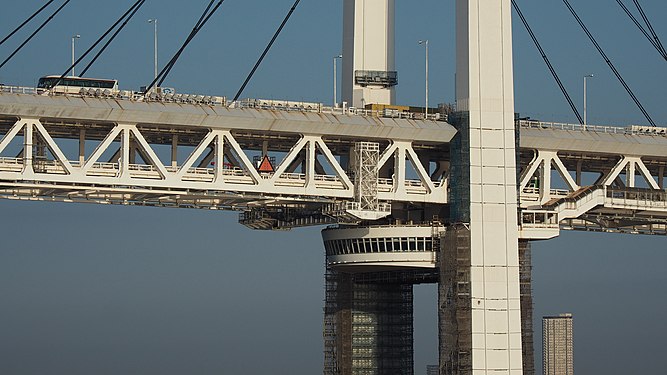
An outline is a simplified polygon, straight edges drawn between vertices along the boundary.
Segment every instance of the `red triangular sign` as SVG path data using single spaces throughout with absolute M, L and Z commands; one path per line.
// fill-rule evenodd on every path
M 258 169 L 259 172 L 274 172 L 274 169 L 272 165 L 268 156 L 269 155 L 265 155 Z

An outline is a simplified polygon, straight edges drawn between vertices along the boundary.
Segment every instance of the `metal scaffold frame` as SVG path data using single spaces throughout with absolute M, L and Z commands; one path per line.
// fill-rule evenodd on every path
M 324 329 L 325 358 L 324 375 L 363 375 L 384 374 L 413 375 L 413 297 L 413 287 L 411 282 L 399 282 L 392 277 L 393 282 L 378 281 L 385 278 L 381 275 L 343 273 L 327 267 L 326 275 Z
M 535 375 L 533 327 L 533 309 L 532 286 L 532 263 L 531 244 L 529 241 L 519 240 L 519 265 L 521 312 L 521 332 L 522 336 L 523 366 L 523 375 Z
M 355 197 L 359 203 L 362 210 L 376 211 L 379 207 L 378 192 L 378 179 L 379 175 L 378 171 L 379 157 L 379 144 L 374 142 L 356 142 L 354 149 L 354 164 L 356 167 L 356 172 L 354 177 L 355 181 Z

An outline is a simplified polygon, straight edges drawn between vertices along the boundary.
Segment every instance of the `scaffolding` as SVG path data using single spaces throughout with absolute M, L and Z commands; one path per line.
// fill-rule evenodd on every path
M 470 273 L 471 264 L 470 233 L 468 227 L 462 224 L 452 224 L 445 232 L 442 243 L 440 260 L 448 260 L 439 262 L 440 280 L 438 291 L 439 326 L 440 356 L 440 375 L 465 375 L 472 374 L 472 321 Z
M 379 375 L 384 374 L 413 375 L 413 285 L 409 282 L 401 282 L 408 276 L 385 279 L 388 274 L 378 275 L 371 273 L 355 274 L 345 273 L 328 268 L 326 274 L 326 293 L 324 327 L 325 359 L 324 375 Z M 378 280 L 395 280 L 395 282 L 382 282 Z
M 533 312 L 532 289 L 532 268 L 531 245 L 529 241 L 519 240 L 519 258 L 520 294 L 521 316 L 522 349 L 523 369 L 523 375 L 535 375 L 534 352 L 533 329 Z
M 360 206 L 360 210 L 377 211 L 379 206 L 378 197 L 378 182 L 379 144 L 375 142 L 355 142 L 354 147 L 355 183 L 354 185 L 355 193 L 355 197 Z

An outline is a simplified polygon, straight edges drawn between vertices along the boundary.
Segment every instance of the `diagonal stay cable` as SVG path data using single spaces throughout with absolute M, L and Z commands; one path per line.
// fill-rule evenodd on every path
M 89 69 L 113 41 L 116 37 L 124 28 L 128 23 L 134 16 L 145 2 L 147 0 L 142 0 L 134 9 L 130 15 L 126 18 L 122 24 L 107 41 L 87 65 L 80 74 L 82 78 Z
M 158 87 L 163 83 L 164 79 L 161 79 L 165 76 L 168 75 L 178 59 L 184 50 L 186 45 L 192 40 L 197 33 L 202 23 L 206 17 L 215 0 L 210 0 L 206 8 L 198 20 L 183 44 L 166 65 L 156 78 L 156 82 L 159 78 Z
M 18 47 L 0 64 L 0 69 L 17 54 L 34 36 L 38 33 L 58 14 L 71 0 L 66 0 L 63 4 L 44 21 L 25 41 Z
M 154 79 L 145 89 L 144 94 L 146 94 L 157 84 L 158 86 L 162 84 L 182 53 L 190 42 L 195 36 L 203 25 L 210 17 L 211 13 L 209 11 L 215 0 L 211 0 L 203 13 L 184 42 L 179 49 Z M 217 10 L 225 0 L 220 0 L 213 12 Z
M 180 51 L 181 52 L 185 49 L 184 45 L 196 34 L 197 27 L 198 28 L 213 4 L 215 0 L 210 0 L 208 5 L 191 31 L 186 40 L 179 50 L 177 52 L 163 68 L 150 84 L 146 87 L 145 93 L 148 93 L 157 82 L 170 71 L 170 66 L 174 65 Z
M 28 18 L 11 32 L 4 38 L 0 41 L 0 45 L 1 45 L 5 42 L 34 18 L 53 2 L 55 0 L 50 0 L 35 12 Z
M 300 1 L 301 0 L 296 0 L 290 10 L 273 36 L 273 37 L 263 52 L 253 68 L 240 88 L 232 101 L 232 103 L 236 102 L 242 93 L 263 60 L 269 51 L 275 41 L 290 18 Z
M 169 65 L 163 76 L 159 79 L 158 86 L 161 86 L 173 68 L 185 49 L 194 38 L 198 34 L 201 29 L 218 9 L 222 4 L 225 0 L 220 0 L 212 10 L 208 12 L 211 7 L 212 1 L 207 8 L 198 21 L 195 27 L 191 33 L 182 47 L 175 55 L 169 63 Z M 204 14 L 206 16 L 204 19 Z
M 107 29 L 105 33 L 97 39 L 95 43 L 84 52 L 59 78 L 56 82 L 54 82 L 51 88 L 57 86 L 76 65 L 80 62 L 109 34 L 117 27 L 120 22 L 124 19 L 136 8 L 142 5 L 145 0 L 137 0 L 121 17 L 117 19 L 115 23 Z
M 563 0 L 563 1 L 575 18 L 583 30 L 589 38 L 610 68 L 643 114 L 651 125 L 655 127 L 656 125 L 655 123 L 649 114 L 645 109 L 626 82 L 613 64 L 602 49 L 594 37 L 590 32 L 576 12 L 571 5 L 568 0 Z
M 650 32 L 663 55 L 667 55 L 667 53 L 652 25 L 645 13 L 638 0 L 632 0 L 639 11 Z
M 634 23 L 658 52 L 661 56 L 667 60 L 667 55 L 664 54 L 660 47 L 644 27 L 623 3 L 622 0 L 616 0 L 617 2 L 628 16 Z
M 556 81 L 560 89 L 565 97 L 571 108 L 578 120 L 580 124 L 584 124 L 583 120 L 573 101 L 570 96 L 559 77 L 557 73 L 532 30 L 523 14 L 515 0 L 512 0 L 512 4 L 534 43 L 548 67 L 553 77 Z

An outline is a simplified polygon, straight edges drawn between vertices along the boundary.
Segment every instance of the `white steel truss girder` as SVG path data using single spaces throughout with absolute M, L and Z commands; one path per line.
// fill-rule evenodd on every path
M 621 173 L 625 172 L 626 177 L 625 186 L 631 188 L 636 187 L 635 178 L 637 169 L 644 178 L 647 184 L 653 189 L 657 190 L 661 189 L 660 185 L 654 178 L 642 160 L 640 156 L 623 156 L 610 172 L 605 177 L 601 183 L 605 186 L 611 186 L 614 181 L 618 178 Z
M 411 142 L 405 141 L 393 141 L 381 154 L 378 164 L 378 170 L 385 166 L 393 157 L 394 165 L 394 172 L 391 190 L 395 195 L 403 197 L 408 200 L 408 196 L 415 194 L 415 188 L 406 175 L 407 167 L 406 160 L 410 162 L 420 182 L 417 187 L 424 196 L 438 196 L 445 203 L 447 199 L 447 180 L 444 174 L 439 174 L 439 181 L 434 182 L 414 149 Z M 378 194 L 382 197 L 382 191 Z
M 0 182 L 5 186 L 12 180 L 18 187 L 20 183 L 36 183 L 56 189 L 61 185 L 74 184 L 91 187 L 131 187 L 135 189 L 152 189 L 232 192 L 236 194 L 289 197 L 299 199 L 350 200 L 354 199 L 354 184 L 342 164 L 320 135 L 302 135 L 285 155 L 273 172 L 259 171 L 230 130 L 210 129 L 180 165 L 176 159 L 175 147 L 178 143 L 176 136 L 170 137 L 172 150 L 168 164 L 163 163 L 154 148 L 137 124 L 118 123 L 112 126 L 101 139 L 90 155 L 86 157 L 83 143 L 88 133 L 83 128 L 77 136 L 80 142 L 76 160 L 68 160 L 66 154 L 49 132 L 53 127 L 46 127 L 36 118 L 21 118 L 9 129 L 0 142 L 0 153 L 17 137 L 23 136 L 21 158 L 0 158 Z M 378 169 L 391 158 L 400 159 L 404 165 L 406 157 L 414 166 L 419 180 L 407 180 L 404 172 L 399 179 L 377 194 L 380 201 L 413 201 L 440 204 L 446 203 L 446 184 L 432 182 L 410 142 L 392 142 L 380 163 Z M 54 159 L 45 161 L 46 167 L 34 170 L 36 149 L 33 141 L 37 135 L 42 140 L 39 149 L 48 147 Z M 325 175 L 324 162 L 328 164 L 334 175 Z M 144 163 L 136 164 L 134 155 L 139 155 Z M 302 173 L 294 173 L 293 168 L 302 165 Z M 108 160 L 101 160 L 103 155 L 113 154 Z
M 557 151 L 551 150 L 537 150 L 533 159 L 521 175 L 520 180 L 520 191 L 524 191 L 535 174 L 539 170 L 540 177 L 539 180 L 539 194 L 541 203 L 545 203 L 552 199 L 551 184 L 551 175 L 552 167 L 556 167 L 555 168 L 566 183 L 570 191 L 577 191 L 580 187 L 574 180 L 571 175 L 558 156 Z
M 588 155 L 568 155 L 568 165 L 575 169 L 576 182 L 555 150 L 537 150 L 533 151 L 533 158 L 523 170 L 520 179 L 522 215 L 522 238 L 540 239 L 558 236 L 561 225 L 569 229 L 572 220 L 586 220 L 597 215 L 614 215 L 618 219 L 609 223 L 627 223 L 631 225 L 639 220 L 643 223 L 662 223 L 666 215 L 664 183 L 664 167 L 660 159 L 649 159 L 653 169 L 649 169 L 640 155 L 602 155 L 604 162 L 587 167 L 588 171 L 601 175 L 593 185 L 581 186 L 582 171 L 586 171 L 584 160 L 600 160 Z M 552 189 L 551 172 L 553 168 L 557 170 L 567 185 L 568 190 Z M 642 176 L 646 184 L 641 189 L 637 184 L 636 175 Z M 538 176 L 538 186 L 530 186 L 533 176 Z

